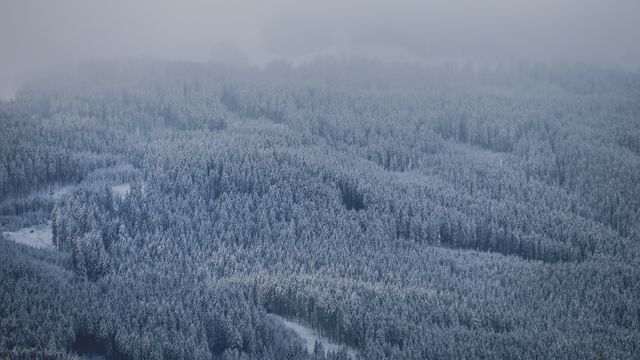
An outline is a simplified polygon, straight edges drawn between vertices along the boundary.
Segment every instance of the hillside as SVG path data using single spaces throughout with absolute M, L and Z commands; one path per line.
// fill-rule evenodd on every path
M 399 359 L 638 359 L 640 348 L 640 74 L 573 65 L 519 65 L 497 67 L 429 66 L 323 59 L 295 67 L 276 63 L 262 69 L 182 62 L 88 63 L 78 70 L 37 80 L 24 87 L 13 100 L 0 103 L 0 231 L 0 357 L 70 357 L 95 355 L 116 359 L 322 359 L 277 317 L 298 321 L 342 348 L 326 358 Z M 11 240 L 19 237 L 29 243 L 37 235 L 53 244 L 37 249 Z

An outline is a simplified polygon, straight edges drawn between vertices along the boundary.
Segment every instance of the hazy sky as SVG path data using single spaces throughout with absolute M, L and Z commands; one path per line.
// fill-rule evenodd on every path
M 9 89 L 29 75 L 57 65 L 85 59 L 121 58 L 150 58 L 259 63 L 279 58 L 301 61 L 319 54 L 351 54 L 388 59 L 427 60 L 449 58 L 479 59 L 489 61 L 519 60 L 523 59 L 577 61 L 602 64 L 625 65 L 640 63 L 640 0 L 338 0 L 307 1 L 303 0 L 130 0 L 0 0 L 0 88 Z

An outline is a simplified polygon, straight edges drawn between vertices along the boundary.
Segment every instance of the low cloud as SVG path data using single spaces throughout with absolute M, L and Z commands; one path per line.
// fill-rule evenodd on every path
M 324 54 L 344 54 L 398 60 L 425 60 L 449 58 L 479 59 L 489 61 L 534 60 L 555 60 L 621 66 L 640 64 L 640 0 L 444 0 L 348 1 L 328 0 L 320 1 L 280 0 L 270 1 L 248 0 L 226 1 L 187 0 L 183 1 L 151 0 L 128 1 L 120 0 L 4 0 L 0 6 L 0 88 L 13 88 L 27 77 L 60 65 L 90 59 L 117 59 L 148 58 L 261 64 L 271 60 L 284 58 L 296 62 Z

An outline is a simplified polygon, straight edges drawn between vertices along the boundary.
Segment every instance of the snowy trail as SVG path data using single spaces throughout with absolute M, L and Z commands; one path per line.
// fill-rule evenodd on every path
M 316 331 L 310 328 L 295 322 L 290 321 L 276 314 L 269 314 L 270 317 L 278 321 L 282 322 L 284 326 L 292 330 L 304 341 L 307 351 L 311 354 L 313 354 L 316 341 L 320 341 L 327 353 L 332 352 L 336 352 L 343 346 L 347 347 L 346 348 L 350 359 L 357 359 L 357 350 L 351 347 L 339 344 L 321 335 Z

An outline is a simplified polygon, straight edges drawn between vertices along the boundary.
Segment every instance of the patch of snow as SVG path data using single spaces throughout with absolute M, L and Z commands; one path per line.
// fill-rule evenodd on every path
M 71 185 L 62 187 L 56 189 L 52 192 L 49 194 L 56 200 L 64 197 L 68 195 L 74 190 L 75 186 L 76 185 Z
M 123 184 L 111 186 L 111 189 L 114 195 L 118 195 L 120 198 L 124 198 L 129 192 L 131 187 L 131 185 L 127 183 Z
M 313 355 L 316 341 L 319 341 L 323 346 L 325 350 L 325 355 L 328 353 L 337 352 L 341 347 L 345 346 L 350 359 L 356 359 L 358 351 L 351 347 L 339 344 L 332 341 L 321 335 L 316 331 L 310 328 L 295 322 L 290 321 L 276 314 L 269 314 L 270 317 L 278 321 L 282 322 L 284 326 L 292 330 L 302 339 L 309 354 Z
M 52 238 L 52 228 L 50 223 L 47 223 L 19 229 L 16 231 L 6 231 L 2 233 L 6 239 L 34 247 L 44 249 L 54 249 Z

